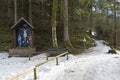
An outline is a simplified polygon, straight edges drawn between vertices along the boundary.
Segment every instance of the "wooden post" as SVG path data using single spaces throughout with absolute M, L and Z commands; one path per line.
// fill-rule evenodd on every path
M 35 43 L 34 40 L 35 40 L 34 29 L 32 29 L 32 43 L 31 48 L 33 48 Z
M 30 59 L 31 55 L 29 52 L 29 60 L 31 60 L 31 57 Z
M 28 54 L 29 60 L 31 60 L 30 56 L 31 58 L 31 53 Z M 29 48 L 30 49 L 33 49 L 31 48 L 30 47 L 29 45 Z
M 46 60 L 48 60 L 48 53 L 46 53 Z
M 60 65 L 58 63 L 58 57 L 56 57 L 56 65 Z
M 34 80 L 37 80 L 37 76 L 36 67 L 34 69 Z
M 68 56 L 68 52 L 67 55 L 67 61 L 69 59 Z
M 84 47 L 83 45 L 85 51 L 86 48 L 86 44 L 85 46 L 86 42 L 86 39 L 84 37 L 83 42 Z
M 17 30 L 13 29 L 13 46 L 15 49 L 17 45 L 16 42 L 16 31 Z

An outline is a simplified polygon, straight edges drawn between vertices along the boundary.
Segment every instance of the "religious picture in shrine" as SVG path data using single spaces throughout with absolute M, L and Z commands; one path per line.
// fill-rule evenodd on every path
M 22 47 L 30 47 L 32 42 L 32 31 L 31 27 L 28 26 L 30 25 L 24 24 L 20 25 L 20 26 L 16 31 L 16 35 L 17 33 L 16 37 L 17 41 L 16 39 L 17 43 L 17 46 Z

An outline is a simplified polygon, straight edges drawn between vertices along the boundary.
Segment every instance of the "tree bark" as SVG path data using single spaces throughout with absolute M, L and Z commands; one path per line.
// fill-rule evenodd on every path
M 31 4 L 31 0 L 29 0 L 29 21 L 32 25 L 32 13 Z
M 63 0 L 63 17 L 64 31 L 64 41 L 65 45 L 69 50 L 70 51 L 76 53 L 78 53 L 78 50 L 75 48 L 73 46 L 70 41 L 69 36 L 68 22 L 68 0 Z
M 14 23 L 18 22 L 17 21 L 17 0 L 14 0 Z
M 44 16 L 44 4 L 43 0 L 42 1 L 42 16 Z
M 11 16 L 11 0 L 8 0 L 8 18 L 12 17 Z
M 117 46 L 117 39 L 116 26 L 116 0 L 114 0 L 114 48 L 118 47 Z
M 57 39 L 56 26 L 56 19 L 57 7 L 57 0 L 53 0 L 52 15 L 52 40 L 53 46 L 54 48 L 58 48 Z
M 90 9 L 91 7 L 90 12 L 90 27 L 89 34 L 92 35 L 93 24 L 92 21 L 93 17 L 92 19 L 93 15 L 92 6 L 93 2 L 92 1 L 94 0 L 91 0 L 91 4 L 89 5 L 91 5 Z
M 23 15 L 24 8 L 24 2 L 25 1 L 21 0 L 21 4 L 22 2 L 21 7 L 22 5 L 21 14 L 23 18 L 24 14 Z
M 65 41 L 69 40 L 69 36 L 68 27 L 68 1 L 66 0 L 64 0 L 64 10 L 63 14 L 64 20 L 63 18 L 64 24 L 64 41 Z

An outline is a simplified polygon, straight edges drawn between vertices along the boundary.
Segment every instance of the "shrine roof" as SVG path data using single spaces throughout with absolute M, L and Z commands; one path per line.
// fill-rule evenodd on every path
M 21 24 L 25 23 L 31 27 L 33 29 L 35 29 L 29 22 L 22 17 L 10 28 L 13 29 L 17 27 Z

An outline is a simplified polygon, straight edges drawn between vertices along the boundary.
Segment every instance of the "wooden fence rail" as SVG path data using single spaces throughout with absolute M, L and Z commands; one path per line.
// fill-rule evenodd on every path
M 36 68 L 40 66 L 46 64 L 44 63 L 48 63 L 48 62 L 56 59 L 56 65 L 58 65 L 58 58 L 64 55 L 67 55 L 67 61 L 68 59 L 68 51 L 65 52 L 57 56 L 43 62 L 33 66 L 34 67 L 31 67 L 15 75 L 10 78 L 6 79 L 9 80 L 15 80 L 19 77 L 22 76 L 27 73 L 31 71 L 35 72 L 34 73 L 34 80 L 38 79 L 37 78 L 37 73 Z

